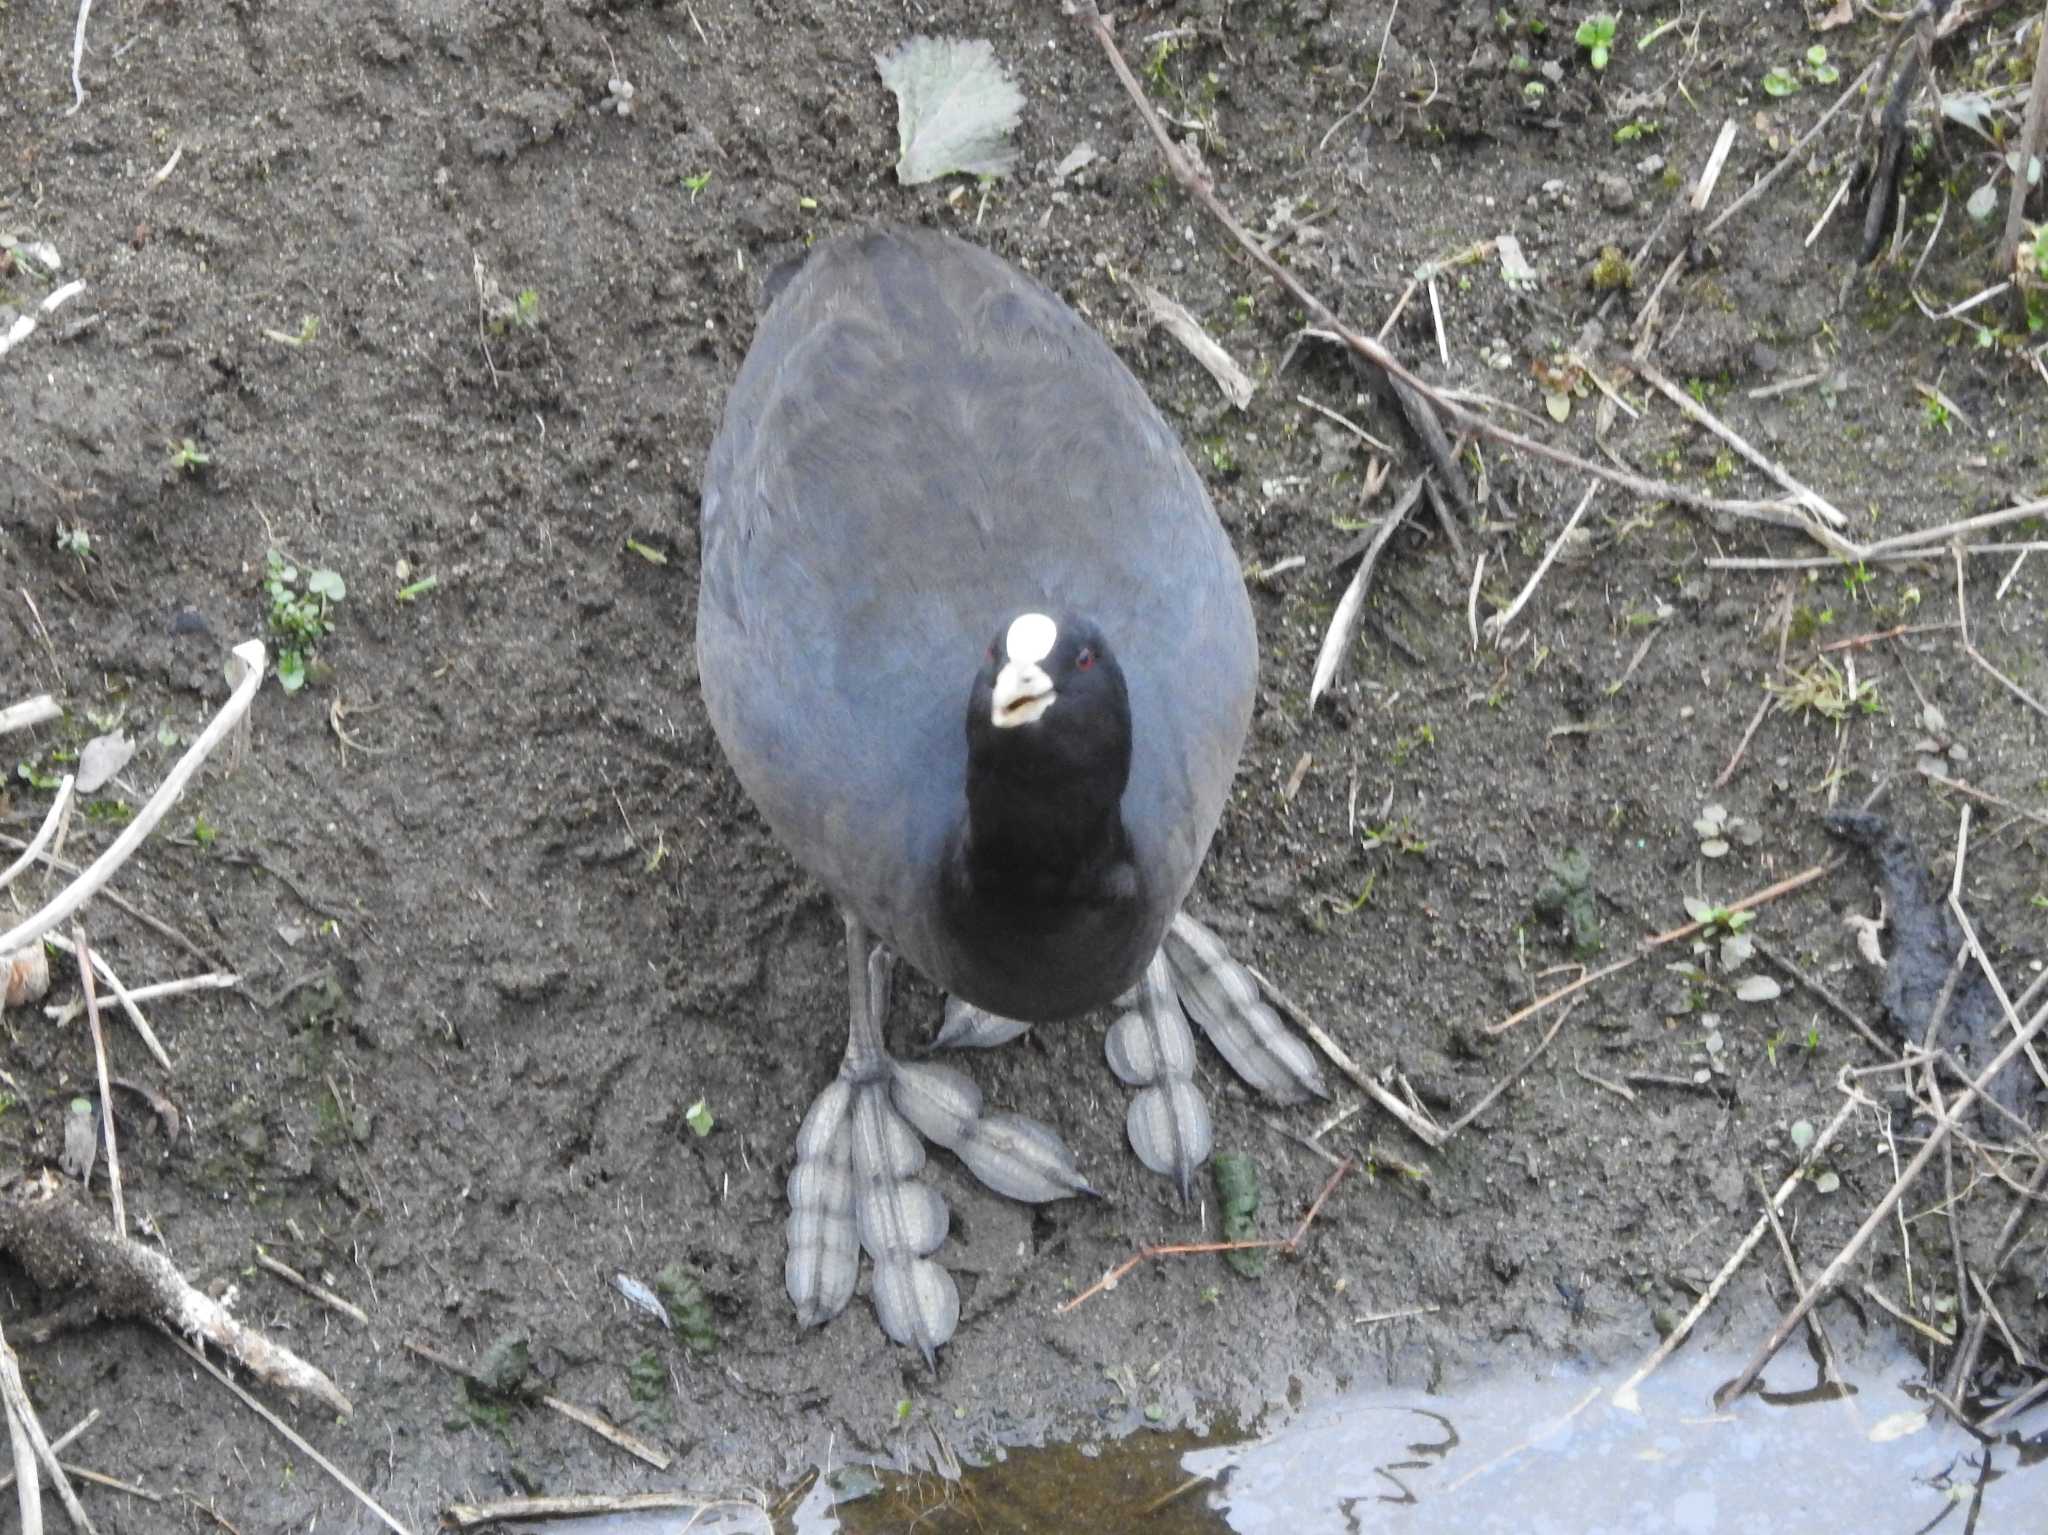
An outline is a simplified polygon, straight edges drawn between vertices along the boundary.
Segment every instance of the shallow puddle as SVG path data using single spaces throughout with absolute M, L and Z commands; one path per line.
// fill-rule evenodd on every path
M 1913 1360 L 1854 1372 L 1847 1396 L 1813 1389 L 1812 1366 L 1786 1359 L 1768 1373 L 1769 1390 L 1720 1413 L 1710 1407 L 1712 1391 L 1739 1371 L 1740 1360 L 1677 1359 L 1641 1387 L 1637 1412 L 1612 1405 L 1623 1374 L 1599 1380 L 1564 1369 L 1547 1381 L 1500 1381 L 1445 1397 L 1393 1392 L 1359 1393 L 1304 1412 L 1267 1437 L 1230 1443 L 1183 1434 L 1142 1434 L 1108 1444 L 1015 1450 L 950 1482 L 935 1475 L 870 1477 L 858 1469 L 812 1486 L 793 1516 L 796 1535 L 878 1532 L 1232 1532 L 1236 1535 L 1320 1535 L 1326 1532 L 1510 1532 L 1520 1535 L 1720 1535 L 1724 1532 L 1896 1535 L 1938 1530 L 1979 1535 L 2042 1535 L 2048 1517 L 2048 1407 L 2022 1414 L 1988 1447 L 1952 1426 L 1931 1424 L 1925 1404 L 1904 1389 L 1920 1372 Z

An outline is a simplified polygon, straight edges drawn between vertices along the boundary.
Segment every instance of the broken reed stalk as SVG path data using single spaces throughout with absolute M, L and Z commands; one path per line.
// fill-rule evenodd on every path
M 1142 1248 L 1120 1262 L 1082 1292 L 1055 1307 L 1055 1315 L 1064 1315 L 1076 1309 L 1098 1294 L 1114 1289 L 1124 1277 L 1148 1260 L 1158 1257 L 1275 1249 L 1290 1253 L 1297 1250 L 1328 1199 L 1353 1166 L 1354 1159 L 1346 1157 L 1328 1178 L 1291 1236 L 1285 1238 L 1193 1243 L 1158 1244 Z

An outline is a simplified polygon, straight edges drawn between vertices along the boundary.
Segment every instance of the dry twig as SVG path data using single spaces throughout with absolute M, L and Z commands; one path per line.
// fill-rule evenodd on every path
M 1098 1294 L 1114 1289 L 1123 1278 L 1146 1261 L 1156 1257 L 1273 1249 L 1291 1253 L 1298 1249 L 1326 1201 L 1351 1168 L 1353 1159 L 1346 1158 L 1329 1177 L 1292 1235 L 1287 1238 L 1216 1242 L 1164 1244 L 1145 1247 L 1122 1261 L 1086 1289 L 1055 1308 L 1055 1313 L 1063 1315 L 1076 1309 Z

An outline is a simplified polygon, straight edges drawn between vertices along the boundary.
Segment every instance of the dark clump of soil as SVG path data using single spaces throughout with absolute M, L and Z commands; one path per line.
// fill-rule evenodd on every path
M 880 218 L 953 228 L 1028 267 L 1102 327 L 1185 438 L 1254 581 L 1264 681 L 1253 737 L 1195 909 L 1362 1062 L 1448 1120 L 1524 1059 L 1551 1014 L 1497 1036 L 1486 1027 L 1645 935 L 1838 855 L 1819 818 L 1889 783 L 1884 813 L 1926 853 L 1952 846 L 1959 797 L 1915 770 L 1938 701 L 1945 766 L 1984 793 L 1963 887 L 2013 991 L 2044 952 L 2042 721 L 1962 651 L 1947 560 L 1789 571 L 1710 570 L 1709 556 L 1815 553 L 1795 534 L 1601 493 L 1499 648 L 1470 629 L 1522 589 L 1585 485 L 1547 463 L 1477 446 L 1488 497 L 1461 561 L 1427 519 L 1388 550 L 1345 679 L 1311 715 L 1308 677 L 1345 572 L 1333 560 L 1421 462 L 1410 448 L 1368 501 L 1369 449 L 1297 395 L 1403 444 L 1400 421 L 1176 190 L 1099 52 L 1056 5 L 790 3 L 201 6 L 169 1 L 93 12 L 82 110 L 68 116 L 71 9 L 2 4 L 0 230 L 51 243 L 87 289 L 0 363 L 0 705 L 48 689 L 69 706 L 63 723 L 7 739 L 0 830 L 29 836 L 64 754 L 118 721 L 142 751 L 69 833 L 68 858 L 95 854 L 226 696 L 223 659 L 242 638 L 298 639 L 311 572 L 339 574 L 299 692 L 266 686 L 237 765 L 209 769 L 118 886 L 245 986 L 152 1009 L 178 1070 L 163 1078 L 116 1022 L 116 1074 L 150 1079 L 184 1116 L 178 1140 L 119 1094 L 129 1218 L 194 1280 L 328 1369 L 357 1411 L 299 1426 L 415 1530 L 458 1496 L 786 1483 L 826 1456 L 919 1462 L 929 1447 L 1257 1416 L 1365 1380 L 1415 1384 L 1641 1354 L 1692 1301 L 1797 1157 L 1794 1127 L 1835 1113 L 1838 1072 L 1879 1057 L 1799 984 L 1754 1005 L 1683 943 L 1592 988 L 1543 1059 L 1441 1153 L 1368 1106 L 1318 1143 L 1359 1161 L 1298 1255 L 1248 1282 L 1210 1258 L 1155 1261 L 1069 1314 L 1054 1308 L 1142 1244 L 1215 1234 L 1131 1158 L 1096 1019 L 964 1063 L 992 1100 L 1054 1122 L 1106 1199 L 1029 1211 L 986 1195 L 941 1155 L 964 1318 L 934 1377 L 882 1338 L 863 1299 L 819 1333 L 798 1332 L 782 1289 L 783 1181 L 798 1120 L 843 1043 L 839 917 L 769 838 L 724 767 L 694 691 L 698 476 L 767 271 L 815 239 Z M 1602 396 L 1570 352 L 1630 402 L 1607 441 L 1635 465 L 1731 498 L 1778 489 L 1628 374 L 1626 327 L 1662 267 L 1625 268 L 1700 168 L 1724 117 L 1740 127 L 1719 202 L 1772 167 L 1829 101 L 1796 9 L 1744 0 L 1693 14 L 1645 50 L 1638 16 L 1596 74 L 1563 6 L 1324 4 L 1196 2 L 1119 18 L 1133 64 L 1231 207 L 1356 327 L 1376 331 L 1420 266 L 1511 232 L 1540 280 L 1511 289 L 1494 259 L 1445 269 L 1388 338 L 1435 379 L 1499 398 L 1590 455 Z M 1665 290 L 1657 362 L 1873 537 L 2041 495 L 2048 426 L 2040 379 L 1993 309 L 1934 324 L 1911 302 L 1905 261 L 1840 284 L 1860 237 L 1852 210 L 1803 243 L 1853 161 L 1848 113 Z M 77 1459 L 215 1505 L 242 1528 L 372 1527 L 339 1490 L 149 1331 L 121 1322 L 27 1330 L 64 1301 L 6 1266 L 4 1320 L 52 1431 L 103 1408 Z M 1027 95 L 1014 177 L 903 189 L 874 53 L 913 31 L 988 37 Z M 96 1097 L 89 1040 L 30 1011 L 7 1014 L 0 1155 L 41 1168 L 73 1096 Z M 1752 932 L 1871 1019 L 1882 997 L 1840 918 L 1875 912 L 1871 871 L 1854 859 L 1759 914 Z M 1936 311 L 1986 286 L 1992 234 L 1955 210 L 1986 172 L 1954 123 L 1903 188 L 1914 259 L 1950 180 L 1959 194 L 1917 283 Z M 517 1334 L 545 1388 L 674 1452 L 660 1476 L 544 1408 L 478 1416 L 459 1382 L 401 1346 L 413 1337 L 470 1362 Z M 1975 644 L 2036 700 L 2048 693 L 2048 563 L 1971 560 Z M 1331 1168 L 1210 1060 L 1221 1149 L 1256 1159 L 1269 1232 L 1289 1231 Z M 1820 1265 L 1894 1176 L 1886 1115 L 1872 1112 L 1831 1153 L 1838 1192 L 1802 1198 L 1796 1241 Z M 1142 313 L 1126 277 L 1178 298 L 1261 382 L 1243 413 Z M 1951 1227 L 1921 1221 L 1914 1286 L 1896 1242 L 1875 1244 L 1854 1279 L 1946 1316 Z M 101 903 L 90 930 L 129 984 L 205 968 L 198 956 Z M 1751 1344 L 1789 1296 L 1760 1263 L 1708 1319 L 1707 1339 Z M 672 1270 L 694 1282 L 693 1344 L 662 1332 L 612 1284 Z M 259 1247 L 348 1295 L 372 1320 L 359 1328 L 252 1266 Z M 2011 28 L 1944 44 L 1944 81 L 2004 68 Z M 1863 20 L 1823 37 L 1846 82 L 1890 35 Z M 2031 1282 L 1999 1286 L 2005 1322 L 2038 1344 L 2048 1324 Z M 1955 1230 L 1988 1245 L 2009 1209 L 1990 1175 Z M 160 1530 L 182 1515 L 102 1496 L 101 1531 Z M 1571 918 L 1534 909 L 1573 848 L 1586 868 Z M 900 987 L 897 1030 L 922 1037 L 939 999 Z M 1543 416 L 1541 379 L 1583 382 L 1562 427 Z M 1791 689 L 1717 788 L 1771 681 Z M 1888 1320 L 1830 1306 L 1838 1344 Z M 47 289 L 16 269 L 0 298 L 27 308 Z M 1751 840 L 1695 828 L 1716 802 Z M 1833 641 L 1903 625 L 1901 637 L 1845 653 Z M 2013 1272 L 2041 1271 L 2037 1226 Z

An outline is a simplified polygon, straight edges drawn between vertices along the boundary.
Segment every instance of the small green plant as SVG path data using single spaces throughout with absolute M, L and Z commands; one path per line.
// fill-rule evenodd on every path
M 1802 671 L 1794 672 L 1784 681 L 1770 681 L 1765 686 L 1777 699 L 1779 709 L 1788 712 L 1812 712 L 1831 722 L 1841 722 L 1853 707 L 1866 714 L 1882 713 L 1884 707 L 1875 680 L 1859 680 L 1852 686 L 1841 670 L 1824 656 Z
M 301 588 L 301 572 L 278 549 L 267 551 L 264 589 L 270 605 L 267 616 L 269 631 L 278 644 L 276 674 L 287 693 L 297 692 L 305 685 L 308 662 L 318 642 L 332 630 L 331 607 L 345 598 L 346 588 L 341 575 L 331 569 L 319 568 L 304 574 Z
M 1660 132 L 1662 127 L 1657 121 L 1638 118 L 1633 121 L 1623 125 L 1615 131 L 1614 140 L 1617 144 L 1629 144 Z
M 167 443 L 168 463 L 173 472 L 195 474 L 211 463 L 210 455 L 198 446 L 193 438 L 188 437 L 179 441 Z
M 701 1098 L 692 1103 L 685 1111 L 684 1120 L 693 1134 L 699 1138 L 707 1137 L 714 1127 L 715 1119 L 705 1100 Z
M 195 814 L 192 826 L 192 833 L 195 843 L 203 849 L 211 849 L 218 840 L 219 832 L 202 814 Z
M 60 775 L 46 770 L 36 762 L 23 760 L 17 763 L 16 775 L 32 788 L 44 792 L 52 792 L 58 787 L 61 780 Z
M 1596 72 L 1603 71 L 1607 67 L 1616 33 L 1616 17 L 1607 13 L 1597 13 L 1581 22 L 1575 34 L 1577 45 L 1588 51 L 1590 67 Z
M 683 185 L 690 195 L 690 199 L 693 203 L 713 178 L 713 172 L 705 171 L 700 173 L 683 178 Z
M 1948 406 L 1942 399 L 1929 395 L 1923 402 L 1923 422 L 1929 431 L 1939 430 L 1952 435 L 1953 431 L 1952 414 Z
M 1808 72 L 1817 84 L 1829 85 L 1839 82 L 1839 69 L 1829 62 L 1827 48 L 1817 44 L 1808 49 L 1805 59 Z
M 1843 584 L 1852 601 L 1859 599 L 1868 585 L 1874 578 L 1874 572 L 1863 562 L 1859 560 L 1845 571 L 1843 577 Z
M 82 569 L 87 563 L 93 553 L 90 533 L 80 524 L 68 528 L 60 522 L 56 531 L 56 547 L 60 552 L 68 554 L 76 560 Z
M 1541 80 L 1530 80 L 1523 85 L 1523 94 L 1527 104 L 1534 105 L 1542 101 L 1547 96 L 1547 85 Z
M 1788 97 L 1802 88 L 1796 75 L 1782 67 L 1775 67 L 1764 76 L 1761 86 L 1768 95 L 1779 98 Z

